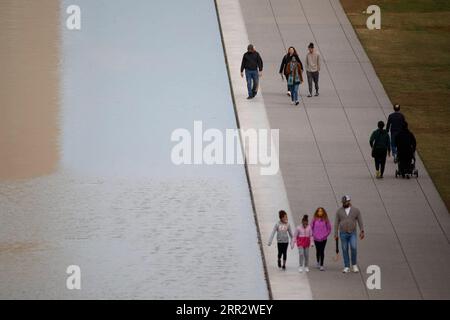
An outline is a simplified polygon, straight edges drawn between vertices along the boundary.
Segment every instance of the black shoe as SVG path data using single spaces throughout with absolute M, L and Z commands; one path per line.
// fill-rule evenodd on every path
M 257 95 L 257 91 L 253 91 L 253 93 L 252 97 L 255 97 Z
M 295 105 L 299 105 L 299 101 L 297 101 L 296 100 Z
M 281 268 L 281 260 L 278 260 L 278 267 Z
M 247 99 L 249 100 L 254 98 L 252 96 L 248 96 Z
M 316 91 L 315 96 L 319 96 L 319 93 L 317 92 Z
M 311 93 L 306 96 L 308 97 L 312 97 L 312 94 Z
M 286 266 L 284 264 L 282 267 L 283 270 L 286 270 Z

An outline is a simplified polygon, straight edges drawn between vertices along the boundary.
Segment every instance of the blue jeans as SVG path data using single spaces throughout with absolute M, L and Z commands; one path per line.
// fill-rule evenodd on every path
M 341 230 L 340 234 L 342 253 L 345 267 L 350 267 L 349 251 L 349 246 L 350 244 L 351 256 L 351 261 L 352 265 L 356 265 L 357 263 L 357 238 L 356 231 L 355 231 L 351 233 L 342 232 Z
M 291 93 L 291 100 L 294 102 L 298 101 L 298 96 L 299 84 L 291 84 L 293 85 L 289 85 L 289 90 Z
M 248 96 L 251 97 L 255 96 L 257 92 L 258 88 L 259 76 L 258 70 L 247 70 L 246 68 L 245 73 L 247 84 Z
M 391 132 L 391 147 L 392 155 L 395 157 L 397 154 L 397 150 L 395 142 L 396 135 L 399 133 L 395 132 Z

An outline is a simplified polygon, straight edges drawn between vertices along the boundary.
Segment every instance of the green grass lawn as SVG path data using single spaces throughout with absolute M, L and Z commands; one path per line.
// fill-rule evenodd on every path
M 400 103 L 409 124 L 418 141 L 418 150 L 424 163 L 447 207 L 450 211 L 450 21 L 450 0 L 340 0 L 392 102 Z M 381 7 L 381 30 L 368 30 L 366 26 L 367 15 L 363 13 L 372 3 Z

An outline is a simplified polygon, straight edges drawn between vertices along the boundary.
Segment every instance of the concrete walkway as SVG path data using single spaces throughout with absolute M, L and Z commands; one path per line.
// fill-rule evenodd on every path
M 389 158 L 384 181 L 374 180 L 374 167 L 367 139 L 379 120 L 385 120 L 392 106 L 338 0 L 240 0 L 241 11 L 234 6 L 234 14 L 226 14 L 226 8 L 237 1 L 217 0 L 239 120 L 249 126 L 254 115 L 265 112 L 270 128 L 280 128 L 280 160 L 281 176 L 277 182 L 284 182 L 284 187 L 276 184 L 269 185 L 250 168 L 250 177 L 263 244 L 265 244 L 277 211 L 283 203 L 271 203 L 273 189 L 278 188 L 277 196 L 286 193 L 289 209 L 297 225 L 302 214 L 312 215 L 317 206 L 324 206 L 333 220 L 341 196 L 349 193 L 352 197 L 354 206 L 360 208 L 365 222 L 366 239 L 358 242 L 360 274 L 341 274 L 342 261 L 332 262 L 334 242 L 330 236 L 326 256 L 327 272 L 311 271 L 307 278 L 296 273 L 297 252 L 290 251 L 290 268 L 281 275 L 275 267 L 274 248 L 264 249 L 270 283 L 275 299 L 296 298 L 309 298 L 309 288 L 314 299 L 450 299 L 450 216 L 420 160 L 418 158 L 419 180 L 398 180 L 394 178 L 395 166 Z M 281 81 L 277 71 L 288 46 L 295 46 L 304 62 L 307 44 L 314 41 L 324 61 L 320 76 L 320 97 L 306 98 L 306 85 L 301 86 L 302 102 L 299 107 L 291 106 L 285 93 L 287 84 Z M 264 76 L 261 82 L 262 95 L 248 103 L 244 103 L 245 87 L 239 76 L 240 59 L 246 48 L 245 37 L 254 44 L 265 62 Z M 381 269 L 382 290 L 368 290 L 365 284 L 368 276 L 365 272 L 368 265 L 378 265 Z M 246 33 L 240 42 L 230 40 L 241 32 Z M 315 249 L 311 249 L 310 260 L 315 263 Z M 239 22 L 242 15 L 246 28 L 241 28 Z M 297 290 L 303 290 L 305 297 Z

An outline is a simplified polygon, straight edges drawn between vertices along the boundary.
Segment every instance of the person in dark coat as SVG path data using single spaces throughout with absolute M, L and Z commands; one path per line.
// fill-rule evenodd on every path
M 245 73 L 247 84 L 248 95 L 247 99 L 251 99 L 256 96 L 259 84 L 259 79 L 262 75 L 263 67 L 263 62 L 261 57 L 259 53 L 257 52 L 252 44 L 248 44 L 247 51 L 243 56 L 240 70 L 241 74 L 241 77 L 243 77 Z
M 414 135 L 408 128 L 408 123 L 405 121 L 403 124 L 402 130 L 397 134 L 395 140 L 395 144 L 397 149 L 398 157 L 398 168 L 400 173 L 404 178 L 406 173 L 410 170 L 415 151 L 416 151 L 416 139 Z
M 287 53 L 283 58 L 280 66 L 279 73 L 281 75 L 282 80 L 284 75 L 287 81 L 288 79 L 289 73 L 287 69 L 289 64 L 292 60 L 293 57 L 295 57 L 295 60 L 299 63 L 301 68 L 301 73 L 304 70 L 303 65 L 299 57 L 295 48 L 291 46 L 291 48 L 290 46 Z M 291 95 L 290 88 L 289 84 L 287 84 L 287 95 L 289 96 Z
M 397 149 L 395 146 L 395 138 L 398 133 L 402 130 L 403 124 L 405 122 L 405 118 L 403 114 L 400 112 L 400 106 L 399 104 L 395 104 L 393 108 L 394 112 L 390 114 L 388 118 L 386 130 L 389 132 L 390 130 L 391 138 L 391 144 L 392 154 L 394 158 L 394 161 L 396 164 L 397 160 Z
M 384 130 L 384 125 L 385 125 L 383 121 L 378 121 L 378 127 L 371 135 L 369 142 L 372 149 L 372 156 L 375 160 L 376 176 L 377 179 L 383 178 L 385 168 L 386 158 L 388 154 L 390 156 L 391 147 L 390 138 L 387 130 Z
M 297 62 L 295 57 L 292 57 L 292 58 L 288 65 L 286 69 L 288 73 L 287 78 L 288 87 L 291 93 L 291 96 L 292 104 L 298 105 L 299 103 L 298 92 L 300 84 L 303 82 L 302 72 L 301 65 Z

